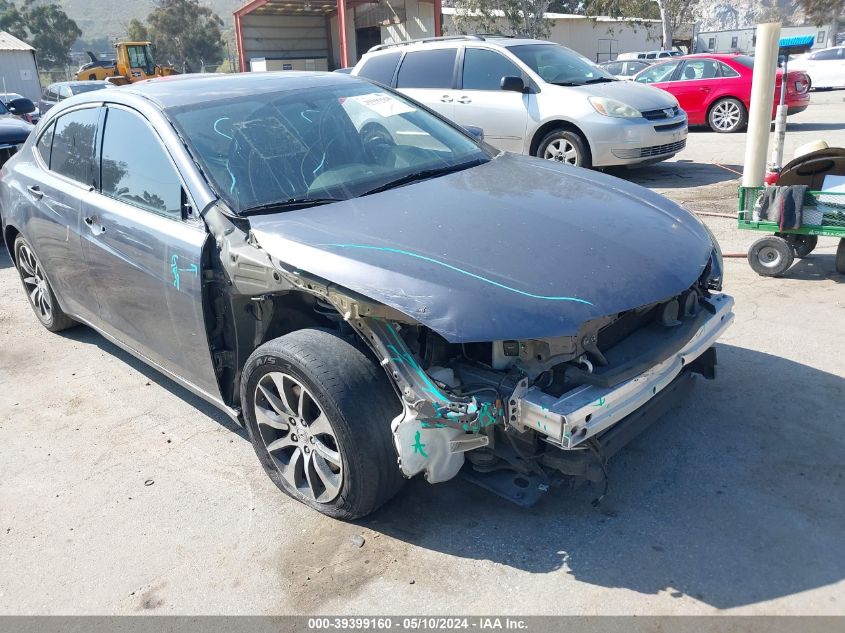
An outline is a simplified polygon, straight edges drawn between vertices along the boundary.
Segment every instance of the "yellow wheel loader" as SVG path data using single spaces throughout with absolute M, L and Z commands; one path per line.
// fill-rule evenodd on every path
M 77 73 L 77 80 L 106 80 L 118 85 L 122 85 L 156 77 L 167 76 L 177 74 L 172 66 L 157 65 L 154 61 L 150 42 L 120 42 L 115 44 L 116 60 L 99 60 L 93 52 L 87 52 L 92 61 L 82 66 Z

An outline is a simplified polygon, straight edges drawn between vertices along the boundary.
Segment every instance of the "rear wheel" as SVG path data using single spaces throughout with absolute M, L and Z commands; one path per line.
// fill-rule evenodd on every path
M 731 133 L 739 131 L 743 129 L 747 123 L 747 118 L 748 114 L 744 105 L 740 100 L 733 98 L 724 98 L 716 102 L 711 108 L 708 114 L 708 124 L 713 131 L 721 133 Z
M 845 274 L 845 238 L 840 239 L 836 254 L 835 261 L 835 268 L 838 273 Z
M 391 420 L 402 410 L 384 371 L 351 344 L 327 331 L 305 328 L 263 344 L 253 352 L 245 365 L 241 390 L 241 401 L 247 428 L 256 453 L 270 479 L 289 496 L 329 516 L 349 520 L 369 514 L 393 496 L 405 481 L 399 470 L 390 427 Z
M 792 264 L 794 260 L 794 250 L 785 239 L 775 236 L 767 236 L 754 242 L 748 252 L 747 257 L 751 268 L 760 275 L 773 277 L 782 275 Z
M 34 313 L 45 328 L 53 332 L 57 332 L 73 327 L 76 323 L 62 311 L 47 279 L 43 266 L 28 243 L 22 236 L 18 236 L 14 244 L 15 262 L 25 291 Z
M 818 237 L 814 235 L 788 234 L 783 235 L 779 234 L 775 234 L 779 237 L 783 237 L 790 245 L 793 249 L 796 257 L 800 259 L 808 256 L 815 248 L 817 244 Z
M 535 155 L 540 158 L 587 168 L 591 167 L 591 158 L 586 141 L 579 133 L 571 130 L 555 130 L 546 135 L 541 141 Z

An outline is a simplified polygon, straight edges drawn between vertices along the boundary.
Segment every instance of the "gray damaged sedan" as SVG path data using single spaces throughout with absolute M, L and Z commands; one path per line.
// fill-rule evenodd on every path
M 245 424 L 260 461 L 280 490 L 328 515 L 348 519 L 371 513 L 398 491 L 405 479 L 422 473 L 433 484 L 462 474 L 506 498 L 526 505 L 567 476 L 603 482 L 606 459 L 657 417 L 689 387 L 693 374 L 714 377 L 715 341 L 733 319 L 731 297 L 721 293 L 722 259 L 715 239 L 697 218 L 653 192 L 608 176 L 565 165 L 494 151 L 465 131 L 403 96 L 346 75 L 289 73 L 162 79 L 75 97 L 53 107 L 0 176 L 4 237 L 35 315 L 51 332 L 84 323 Z

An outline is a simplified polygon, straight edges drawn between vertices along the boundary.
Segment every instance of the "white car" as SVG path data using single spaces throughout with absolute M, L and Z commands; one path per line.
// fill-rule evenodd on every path
M 805 72 L 809 75 L 811 82 L 811 88 L 834 88 L 845 87 L 845 46 L 838 46 L 807 53 L 796 58 L 788 63 L 788 70 L 800 70 Z
M 651 60 L 662 59 L 672 57 L 682 56 L 684 53 L 678 50 L 654 50 L 656 51 L 634 52 L 622 53 L 617 56 L 617 60 L 633 60 L 638 59 Z
M 469 35 L 381 45 L 370 50 L 355 67 L 351 74 L 393 88 L 464 127 L 481 128 L 486 142 L 499 149 L 585 167 L 655 163 L 669 158 L 686 147 L 687 117 L 675 97 L 664 91 L 628 81 L 620 81 L 580 54 L 557 44 L 539 40 Z
M 646 60 L 617 60 L 600 63 L 598 65 L 618 79 L 623 80 L 632 80 L 633 76 L 650 66 L 653 62 Z

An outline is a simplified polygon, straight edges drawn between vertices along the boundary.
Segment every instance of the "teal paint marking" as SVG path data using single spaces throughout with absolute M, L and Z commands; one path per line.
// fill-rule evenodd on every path
M 424 449 L 426 445 L 421 443 L 421 432 L 417 431 L 415 435 L 415 442 L 412 446 L 415 454 L 420 453 L 424 458 L 428 458 L 428 456 Z
M 408 256 L 441 266 L 502 289 L 532 298 L 551 301 L 568 301 L 593 306 L 594 304 L 586 300 L 574 297 L 539 295 L 515 288 L 511 287 L 452 265 L 432 258 L 408 251 L 387 247 L 383 247 L 353 244 L 337 244 L 332 243 L 318 245 L 323 247 L 346 248 L 353 249 L 372 250 L 397 254 Z
M 198 273 L 198 267 L 196 264 L 192 264 L 187 268 L 179 268 L 179 257 L 177 254 L 173 254 L 170 261 L 171 273 L 173 277 L 173 287 L 179 291 L 181 284 L 181 273 L 190 273 L 197 277 Z
M 606 407 L 610 406 L 606 404 L 606 398 L 602 397 L 600 399 L 593 403 L 593 406 L 598 407 Z

